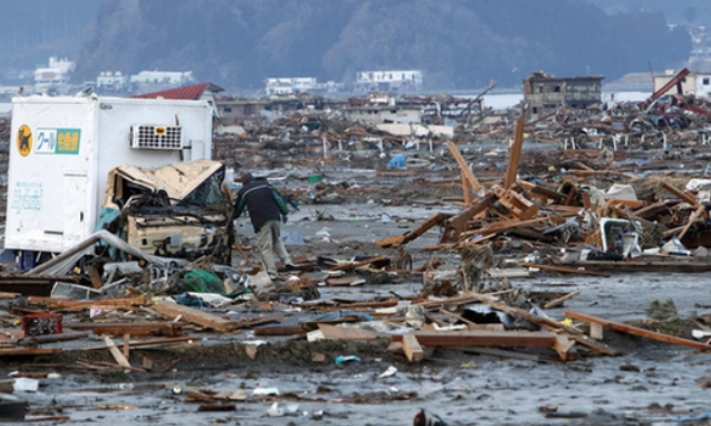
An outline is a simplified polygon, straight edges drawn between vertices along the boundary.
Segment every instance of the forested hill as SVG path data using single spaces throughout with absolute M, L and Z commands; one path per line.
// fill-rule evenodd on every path
M 262 88 L 264 78 L 282 76 L 314 76 L 321 80 L 353 80 L 357 70 L 378 69 L 423 69 L 426 74 L 426 85 L 434 89 L 474 88 L 484 86 L 492 78 L 502 86 L 516 86 L 532 71 L 539 70 L 558 75 L 602 74 L 608 82 L 628 72 L 646 70 L 650 62 L 656 71 L 677 66 L 690 56 L 691 39 L 683 27 L 670 28 L 660 12 L 641 12 L 607 15 L 598 7 L 582 0 L 256 0 L 104 0 L 94 26 L 86 34 L 78 61 L 77 80 L 91 79 L 104 70 L 132 73 L 148 69 L 193 71 L 199 80 L 215 82 L 229 89 Z

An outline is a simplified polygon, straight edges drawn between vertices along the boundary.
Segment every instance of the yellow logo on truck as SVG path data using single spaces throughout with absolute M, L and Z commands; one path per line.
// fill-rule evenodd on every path
M 32 134 L 30 129 L 27 125 L 23 125 L 18 129 L 17 140 L 17 147 L 20 154 L 25 158 L 31 152 L 33 143 L 33 139 Z

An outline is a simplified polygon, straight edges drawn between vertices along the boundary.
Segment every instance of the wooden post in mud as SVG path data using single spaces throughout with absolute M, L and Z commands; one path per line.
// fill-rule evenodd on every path
M 525 124 L 525 117 L 527 108 L 525 103 L 521 107 L 520 115 L 517 122 L 514 141 L 509 152 L 509 160 L 504 183 L 504 190 L 510 189 L 516 181 L 516 177 L 518 173 L 519 164 L 523 141 L 523 136 Z

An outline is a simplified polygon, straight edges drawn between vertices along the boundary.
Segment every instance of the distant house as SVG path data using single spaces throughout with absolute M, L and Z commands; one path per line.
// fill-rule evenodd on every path
M 693 72 L 693 71 L 681 80 L 682 94 L 692 94 L 699 97 L 704 97 L 711 98 L 711 74 L 707 73 Z M 673 78 L 676 76 L 677 72 L 673 70 L 668 70 L 664 74 L 654 75 L 654 82 L 653 93 L 659 90 Z M 675 85 L 666 92 L 668 94 L 677 94 L 677 89 Z
M 534 120 L 554 112 L 560 108 L 582 109 L 601 102 L 602 93 L 601 91 L 603 76 L 565 77 L 558 77 L 539 72 L 535 72 L 523 81 L 524 85 L 524 101 L 530 106 L 530 118 Z
M 416 91 L 422 89 L 423 79 L 422 71 L 418 70 L 388 70 L 386 71 L 361 71 L 357 73 L 354 89 L 357 92 L 373 92 L 380 91 L 391 92 Z

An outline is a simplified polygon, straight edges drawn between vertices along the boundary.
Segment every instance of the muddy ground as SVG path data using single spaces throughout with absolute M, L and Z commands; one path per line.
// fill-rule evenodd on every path
M 419 407 L 428 408 L 453 425 L 636 425 L 709 424 L 709 420 L 679 422 L 680 418 L 699 416 L 711 411 L 710 390 L 700 385 L 711 372 L 711 354 L 607 331 L 605 341 L 624 354 L 618 357 L 585 357 L 567 363 L 557 362 L 554 351 L 521 349 L 518 353 L 537 356 L 539 361 L 500 358 L 450 350 L 436 350 L 422 364 L 408 364 L 402 355 L 385 353 L 386 342 L 346 343 L 327 342 L 307 343 L 303 339 L 273 338 L 259 350 L 254 360 L 247 356 L 240 342 L 254 339 L 247 330 L 230 336 L 202 335 L 202 347 L 176 350 L 133 350 L 132 362 L 150 357 L 154 367 L 148 372 L 89 371 L 76 361 L 112 361 L 107 351 L 67 351 L 58 356 L 24 360 L 3 361 L 0 370 L 4 378 L 11 371 L 58 371 L 61 379 L 42 379 L 39 392 L 25 394 L 35 415 L 68 414 L 70 424 L 239 425 L 409 425 Z M 673 300 L 682 318 L 711 313 L 711 286 L 705 274 L 655 274 L 649 273 L 596 278 L 538 274 L 535 278 L 511 280 L 509 284 L 532 291 L 582 291 L 579 296 L 547 314 L 561 320 L 566 308 L 618 321 L 646 320 L 646 309 L 653 300 Z M 305 205 L 291 216 L 284 230 L 304 239 L 305 243 L 288 245 L 293 255 L 325 255 L 343 258 L 387 252 L 372 244 L 373 240 L 405 232 L 437 211 L 456 212 L 460 207 L 446 203 L 434 206 L 421 202 L 425 192 L 396 207 L 382 201 L 382 196 L 337 204 Z M 401 284 L 321 289 L 321 298 L 340 297 L 371 299 L 394 291 L 401 295 L 415 295 L 422 286 L 416 279 Z M 194 389 L 237 392 L 236 412 L 198 412 L 199 403 L 185 402 L 187 390 Z M 432 253 L 418 253 L 414 248 L 436 244 L 439 232 L 434 229 L 409 245 L 416 267 L 430 259 Z M 296 411 L 283 417 L 266 417 L 272 402 L 280 400 L 280 409 Z M 251 394 L 257 387 L 278 388 L 280 397 L 256 397 Z M 456 254 L 436 253 L 449 268 L 459 263 Z M 358 355 L 361 361 L 337 365 L 333 360 L 340 355 Z M 238 230 L 247 239 L 253 236 L 245 219 L 239 220 Z M 389 378 L 378 378 L 391 365 L 399 370 Z M 429 200 L 440 200 L 442 192 L 430 191 Z M 332 220 L 317 221 L 318 214 L 332 216 Z M 412 185 L 411 178 L 402 178 L 403 185 Z M 243 315 L 237 308 L 231 314 Z

